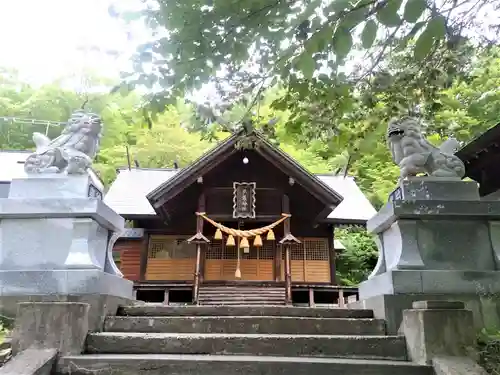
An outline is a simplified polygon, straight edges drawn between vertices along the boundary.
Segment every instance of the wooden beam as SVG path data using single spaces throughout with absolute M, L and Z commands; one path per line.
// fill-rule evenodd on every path
M 328 215 L 335 209 L 330 206 L 326 206 L 320 211 L 314 219 L 313 218 L 312 225 L 313 227 L 317 227 L 321 221 L 322 221 L 328 217 Z
M 328 245 L 330 272 L 330 276 L 331 284 L 333 285 L 337 285 L 336 274 L 336 252 L 334 244 L 334 232 L 335 228 L 333 225 L 329 225 L 330 234 L 328 238 Z
M 289 198 L 287 194 L 283 194 L 282 199 L 282 213 L 290 214 L 290 205 Z M 284 234 L 285 236 L 291 232 L 290 227 L 290 217 L 289 219 L 284 221 L 283 226 L 284 224 Z
M 140 281 L 142 281 L 146 280 L 147 264 L 148 258 L 149 244 L 150 234 L 146 229 L 144 232 L 144 236 L 141 242 L 140 266 L 140 272 L 139 277 Z
M 281 218 L 283 216 L 279 215 L 259 215 L 254 218 L 245 218 L 245 222 L 249 222 L 268 221 L 275 221 Z M 235 218 L 233 218 L 232 214 L 209 214 L 210 218 L 216 221 L 238 222 L 241 219 Z

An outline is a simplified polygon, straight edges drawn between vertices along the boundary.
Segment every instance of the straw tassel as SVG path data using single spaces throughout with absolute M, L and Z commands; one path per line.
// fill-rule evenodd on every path
M 267 234 L 267 240 L 273 241 L 274 239 L 275 241 L 275 236 L 273 231 L 274 230 L 270 229 Z
M 223 236 L 222 238 L 222 233 L 220 229 L 218 227 L 215 233 L 214 238 L 216 240 L 222 240 Z
M 229 235 L 227 239 L 226 246 L 235 246 L 235 240 L 233 236 L 231 235 Z
M 247 238 L 245 237 L 243 237 L 240 242 L 240 247 L 243 248 L 249 248 L 249 243 Z
M 261 236 L 260 235 L 256 235 L 253 243 L 254 247 L 261 247 L 263 245 Z
M 238 245 L 237 250 L 237 265 L 235 273 L 235 278 L 239 279 L 241 278 L 240 261 L 240 248 Z

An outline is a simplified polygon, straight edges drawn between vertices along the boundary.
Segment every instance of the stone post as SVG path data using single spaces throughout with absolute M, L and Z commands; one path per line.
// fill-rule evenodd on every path
M 81 302 L 91 304 L 91 330 L 101 330 L 103 315 L 116 313 L 117 306 L 133 299 L 133 282 L 124 279 L 114 263 L 112 253 L 114 243 L 124 228 L 124 219 L 105 204 L 101 199 L 103 188 L 94 174 L 90 172 L 82 175 L 70 175 L 53 173 L 28 175 L 12 181 L 8 198 L 0 199 L 0 311 L 6 316 L 15 316 L 18 302 Z
M 472 312 L 465 309 L 464 303 L 459 301 L 418 301 L 413 303 L 413 309 L 403 310 L 403 318 L 400 331 L 405 336 L 409 355 L 411 360 L 420 364 L 431 364 L 433 359 L 439 357 L 471 357 L 476 360 L 475 343 L 476 336 L 473 321 Z
M 89 313 L 90 305 L 85 303 L 51 302 L 26 302 L 18 304 L 18 311 L 12 338 L 12 350 L 14 355 L 30 348 L 43 349 L 56 349 L 61 355 L 81 354 L 83 351 L 86 337 L 89 330 Z
M 412 308 L 412 302 L 426 300 L 456 300 L 464 302 L 473 311 L 474 324 L 477 329 L 485 326 L 487 321 L 500 322 L 500 255 L 500 201 L 489 201 L 480 199 L 477 183 L 469 181 L 450 180 L 427 177 L 410 177 L 401 181 L 385 206 L 367 222 L 367 230 L 374 235 L 379 252 L 378 262 L 372 274 L 359 285 L 360 302 L 350 303 L 349 308 L 364 308 L 374 310 L 375 318 L 386 319 L 388 333 L 395 334 L 400 326 L 403 310 Z

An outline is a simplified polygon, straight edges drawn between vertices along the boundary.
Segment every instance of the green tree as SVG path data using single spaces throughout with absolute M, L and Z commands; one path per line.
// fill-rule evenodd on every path
M 421 62 L 440 56 L 443 49 L 454 50 L 463 44 L 464 35 L 481 35 L 474 40 L 476 45 L 497 43 L 495 21 L 487 22 L 498 10 L 500 0 L 443 0 L 337 0 L 215 1 L 203 2 L 190 0 L 179 2 L 152 0 L 144 10 L 135 13 L 125 9 L 113 9 L 113 13 L 127 20 L 142 20 L 152 31 L 152 40 L 138 47 L 133 59 L 134 71 L 124 75 L 126 85 L 142 85 L 163 88 L 157 94 L 150 96 L 152 107 L 157 110 L 174 101 L 176 97 L 210 82 L 221 85 L 219 73 L 223 72 L 227 82 L 234 82 L 245 76 L 245 92 L 266 84 L 270 78 L 279 76 L 289 91 L 301 91 L 302 80 L 310 81 L 322 72 L 333 80 L 332 91 L 343 85 L 352 86 L 378 70 L 380 64 L 398 48 L 410 48 L 413 61 Z M 487 11 L 490 17 L 483 19 L 483 26 L 476 22 Z M 490 40 L 484 37 L 492 34 Z
M 376 265 L 378 254 L 376 246 L 371 236 L 367 234 L 364 229 L 354 228 L 348 229 L 337 230 L 335 234 L 336 238 L 341 241 L 345 248 L 337 257 L 336 270 L 339 281 L 344 285 L 356 285 L 367 278 Z

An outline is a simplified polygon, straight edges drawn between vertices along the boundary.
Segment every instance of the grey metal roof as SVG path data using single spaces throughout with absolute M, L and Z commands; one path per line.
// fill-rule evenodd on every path
M 167 169 L 148 169 L 134 168 L 130 170 L 126 169 L 120 169 L 117 177 L 110 187 L 104 199 L 105 202 L 118 213 L 125 216 L 132 215 L 155 215 L 155 212 L 146 197 L 147 194 L 155 189 L 180 171 L 179 170 Z M 342 196 L 345 199 L 329 214 L 328 218 L 349 221 L 365 221 L 371 218 L 377 212 L 359 188 L 352 177 L 335 176 L 331 175 L 317 175 L 317 177 L 332 189 Z
M 157 215 L 145 196 L 176 174 L 180 170 L 166 169 L 149 169 L 133 168 L 131 169 L 120 169 L 115 180 L 111 185 L 107 193 L 104 198 L 104 202 L 118 213 L 125 216 L 130 215 Z
M 358 186 L 352 176 L 347 176 L 344 178 L 343 176 L 327 175 L 317 175 L 317 177 L 342 196 L 345 198 L 328 217 L 330 219 L 353 220 L 362 220 L 367 221 L 376 214 L 376 210 Z

